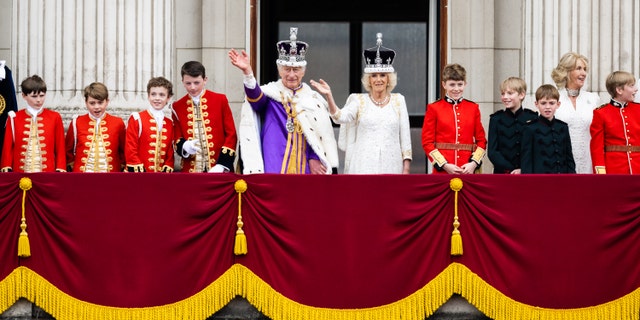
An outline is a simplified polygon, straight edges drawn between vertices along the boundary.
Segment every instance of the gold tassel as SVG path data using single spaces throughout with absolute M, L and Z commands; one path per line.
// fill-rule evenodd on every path
M 454 199 L 454 220 L 453 225 L 454 229 L 452 233 L 451 242 L 451 256 L 459 256 L 463 255 L 463 247 L 461 234 L 459 230 L 460 223 L 458 217 L 458 192 L 463 188 L 463 181 L 459 178 L 454 178 L 450 180 L 450 188 L 455 192 Z
M 241 201 L 242 193 L 247 190 L 247 183 L 242 179 L 236 181 L 234 186 L 235 190 L 238 194 L 238 216 L 236 236 L 235 235 L 234 254 L 237 255 L 247 255 L 247 241 L 246 236 L 242 228 L 243 226 L 242 216 L 241 209 Z
M 26 192 L 32 188 L 32 180 L 26 177 L 20 178 L 19 187 L 23 190 L 22 205 L 22 213 L 21 222 L 20 226 L 21 230 L 19 237 L 18 246 L 18 256 L 22 258 L 27 258 L 31 256 L 29 239 L 28 238 L 28 234 L 26 231 L 27 225 L 26 223 L 25 210 Z

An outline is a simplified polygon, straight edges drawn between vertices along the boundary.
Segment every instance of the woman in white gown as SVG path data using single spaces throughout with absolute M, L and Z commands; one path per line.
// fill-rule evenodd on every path
M 397 75 L 394 71 L 392 64 L 395 57 L 395 51 L 382 46 L 382 35 L 378 33 L 377 47 L 364 50 L 365 66 L 362 83 L 368 93 L 362 94 L 351 94 L 343 108 L 339 109 L 333 99 L 329 85 L 322 79 L 317 82 L 312 80 L 310 84 L 326 97 L 329 105 L 329 111 L 334 122 L 341 124 L 339 140 L 339 146 L 345 153 L 344 174 L 408 174 L 410 170 L 410 163 L 412 159 L 412 154 L 408 113 L 404 97 L 400 94 L 391 92 L 397 83 Z
M 555 82 L 560 94 L 560 106 L 555 113 L 555 117 L 567 123 L 569 128 L 572 150 L 576 166 L 576 173 L 593 173 L 590 151 L 590 127 L 593 116 L 593 110 L 599 105 L 599 96 L 594 93 L 582 90 L 588 73 L 588 61 L 586 57 L 574 52 L 569 52 L 562 56 L 557 66 L 552 72 L 551 76 Z

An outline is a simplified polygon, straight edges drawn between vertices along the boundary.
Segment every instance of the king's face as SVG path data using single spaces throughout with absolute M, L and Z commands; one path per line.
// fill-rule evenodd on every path
M 303 67 L 283 66 L 279 68 L 279 74 L 282 79 L 283 85 L 288 88 L 293 90 L 299 88 L 302 82 L 302 80 L 305 74 L 305 68 Z

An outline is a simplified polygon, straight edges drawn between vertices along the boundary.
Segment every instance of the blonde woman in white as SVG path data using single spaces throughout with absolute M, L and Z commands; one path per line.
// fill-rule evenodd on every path
M 599 104 L 599 96 L 594 93 L 583 90 L 588 73 L 589 67 L 588 59 L 584 56 L 574 52 L 569 52 L 562 56 L 556 68 L 553 70 L 551 75 L 560 93 L 560 106 L 556 112 L 554 117 L 568 123 L 572 150 L 576 166 L 576 173 L 588 174 L 593 172 L 591 161 L 590 148 L 590 127 L 593 116 L 593 111 Z
M 409 174 L 412 157 L 409 120 L 405 99 L 400 93 L 391 93 L 397 83 L 397 76 L 392 65 L 396 52 L 382 46 L 382 34 L 378 33 L 377 46 L 364 51 L 365 65 L 362 83 L 368 93 L 360 94 L 351 94 L 343 108 L 339 109 L 333 99 L 329 85 L 322 79 L 317 82 L 312 80 L 311 84 L 319 92 L 325 95 L 332 119 L 341 125 L 338 145 L 341 150 L 345 151 L 344 174 Z

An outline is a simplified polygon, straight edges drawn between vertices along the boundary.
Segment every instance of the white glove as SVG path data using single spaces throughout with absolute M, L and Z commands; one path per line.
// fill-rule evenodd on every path
M 220 164 L 217 164 L 208 171 L 210 173 L 220 173 L 227 172 L 230 170 L 224 166 Z
M 182 146 L 183 152 L 183 156 L 193 155 L 202 150 L 196 145 L 196 141 L 192 140 L 188 140 L 184 142 Z

